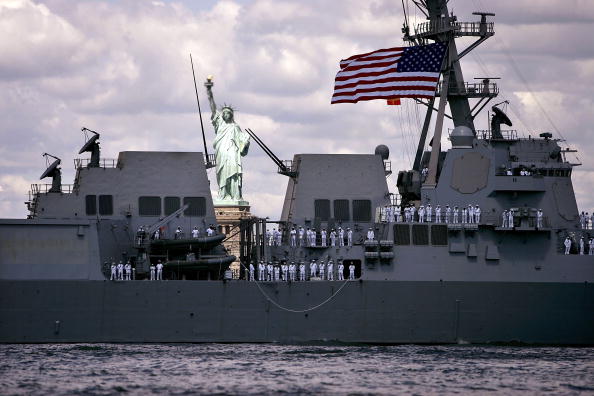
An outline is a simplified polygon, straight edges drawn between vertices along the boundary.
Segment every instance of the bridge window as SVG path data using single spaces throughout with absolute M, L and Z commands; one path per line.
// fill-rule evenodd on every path
M 161 216 L 161 198 L 157 196 L 143 196 L 139 198 L 139 216 Z
M 99 195 L 99 214 L 102 215 L 113 215 L 113 196 L 111 195 Z
M 97 210 L 96 195 L 86 195 L 85 200 L 86 211 L 86 215 L 95 215 L 97 214 Z
M 178 197 L 165 197 L 164 200 L 164 212 L 166 216 L 170 215 L 179 209 L 180 209 L 180 198 Z
M 333 204 L 334 208 L 334 217 L 336 221 L 349 221 L 350 219 L 349 201 L 345 199 L 336 199 L 338 200 L 334 200 Z
M 314 201 L 314 218 L 318 218 L 322 221 L 328 221 L 330 217 L 330 201 L 327 199 L 318 199 Z
M 367 222 L 371 221 L 371 200 L 353 200 L 353 221 L 363 222 Z
M 183 204 L 189 204 L 189 206 L 184 212 L 184 216 L 197 217 L 202 217 L 206 215 L 206 199 L 203 197 L 184 197 Z

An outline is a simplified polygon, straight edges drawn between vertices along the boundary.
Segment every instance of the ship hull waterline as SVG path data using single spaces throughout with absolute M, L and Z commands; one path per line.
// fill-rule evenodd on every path
M 409 281 L 350 281 L 339 290 L 343 282 L 318 281 L 306 282 L 262 282 L 259 287 L 253 281 L 10 281 L 0 281 L 0 343 L 118 342 L 329 342 L 398 344 L 403 343 L 514 343 L 570 345 L 594 345 L 594 286 L 589 283 L 548 283 Z M 334 295 L 328 302 L 316 309 L 306 312 L 291 312 L 278 307 L 267 299 L 264 294 L 284 308 L 299 311 L 319 304 Z

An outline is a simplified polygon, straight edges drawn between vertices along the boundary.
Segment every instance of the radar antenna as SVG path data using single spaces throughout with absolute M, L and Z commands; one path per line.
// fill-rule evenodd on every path
M 52 186 L 48 192 L 53 193 L 61 193 L 61 171 L 58 167 L 62 161 L 57 157 L 47 153 L 43 153 L 43 157 L 45 157 L 46 161 L 46 166 L 49 162 L 49 156 L 55 159 L 46 169 L 42 175 L 40 176 L 40 180 L 48 177 L 52 177 Z
M 91 157 L 90 161 L 87 166 L 88 168 L 95 167 L 99 167 L 100 157 L 100 149 L 98 140 L 100 136 L 99 133 L 89 129 L 84 127 L 80 130 L 85 134 L 86 142 L 79 151 L 79 155 L 85 152 L 91 152 Z M 87 132 L 94 134 L 89 139 Z
M 496 106 L 503 103 L 508 103 L 505 101 L 495 105 L 491 108 L 494 113 L 491 120 L 491 139 L 504 139 L 502 134 L 500 125 L 503 124 L 509 126 L 513 125 L 509 118 L 501 109 Z

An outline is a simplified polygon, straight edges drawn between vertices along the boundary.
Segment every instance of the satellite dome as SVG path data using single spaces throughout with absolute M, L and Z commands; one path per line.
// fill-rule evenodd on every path
M 389 157 L 389 149 L 386 145 L 380 144 L 382 145 L 378 145 L 375 149 L 375 155 L 379 155 L 383 160 L 387 160 Z
M 472 148 L 472 144 L 474 137 L 474 133 L 469 127 L 465 126 L 456 126 L 450 135 L 450 139 L 453 148 Z

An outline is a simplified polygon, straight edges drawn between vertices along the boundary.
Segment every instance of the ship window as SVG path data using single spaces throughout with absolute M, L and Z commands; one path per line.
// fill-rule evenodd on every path
M 427 225 L 421 224 L 413 224 L 412 227 L 413 244 L 416 245 L 428 245 L 429 240 L 428 235 L 428 229 Z
M 113 196 L 111 195 L 99 195 L 99 214 L 102 215 L 113 215 Z
M 322 221 L 327 221 L 330 217 L 330 201 L 327 199 L 318 199 L 314 201 L 314 209 L 315 213 L 313 217 L 318 218 Z
M 350 221 L 349 201 L 344 199 L 337 199 L 339 200 L 334 200 L 333 204 L 334 208 L 334 217 L 336 221 Z
M 395 245 L 410 245 L 410 234 L 409 230 L 410 228 L 408 224 L 397 224 L 395 225 L 394 226 L 394 241 Z
M 164 200 L 164 212 L 166 216 L 170 215 L 179 209 L 180 209 L 180 198 L 178 197 L 165 197 Z
M 371 221 L 371 200 L 353 200 L 353 221 L 367 222 Z
M 184 216 L 198 217 L 202 217 L 206 215 L 206 199 L 203 197 L 184 197 L 183 204 L 189 204 L 189 206 L 184 212 Z
M 432 225 L 431 228 L 431 244 L 440 246 L 439 245 L 443 246 L 448 244 L 448 240 L 447 237 L 448 233 L 447 229 L 447 225 L 443 225 L 439 224 L 441 225 Z
M 86 215 L 96 215 L 97 213 L 96 195 L 86 195 L 85 199 L 86 207 Z
M 154 196 L 143 196 L 139 198 L 139 216 L 161 216 L 161 198 Z

